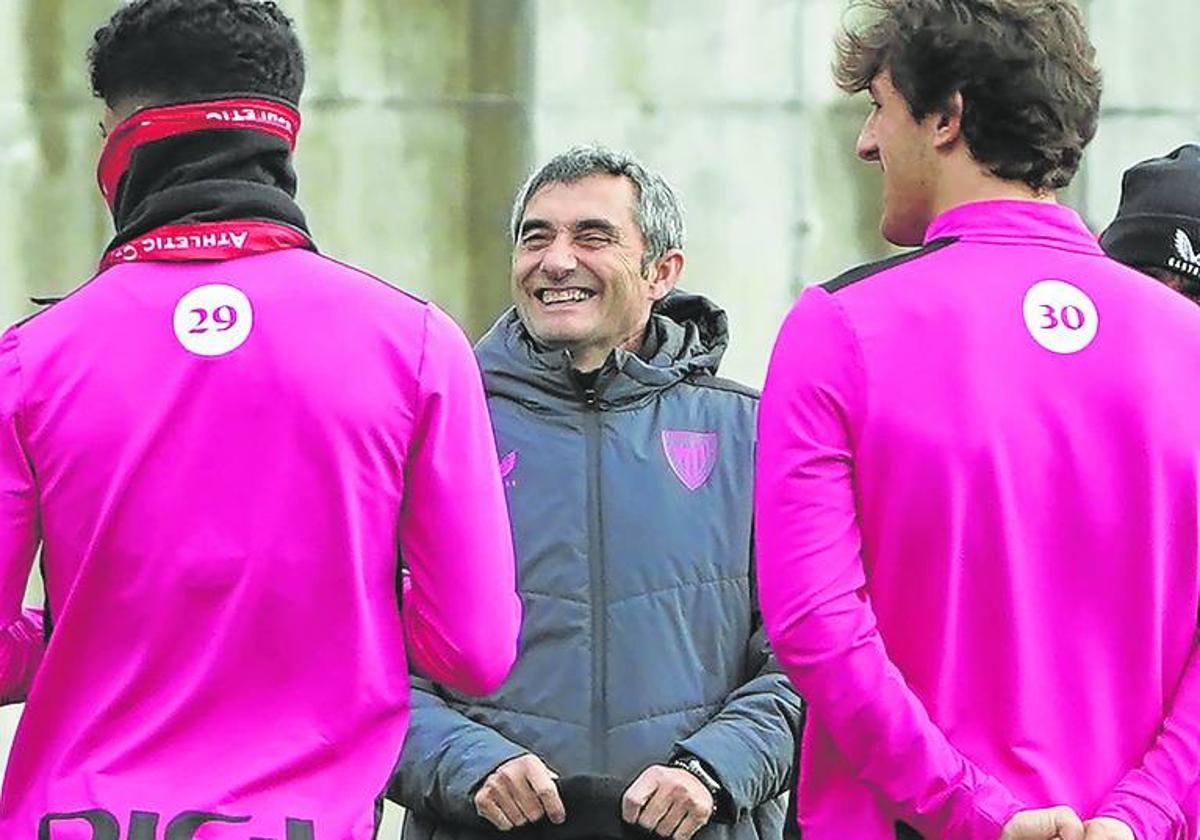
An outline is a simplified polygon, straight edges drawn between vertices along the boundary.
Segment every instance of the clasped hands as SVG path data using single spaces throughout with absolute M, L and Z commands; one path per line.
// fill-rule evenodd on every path
M 1123 822 L 1108 818 L 1096 818 L 1085 822 L 1069 807 L 1062 806 L 1054 808 L 1022 811 L 1015 815 L 1005 827 L 1001 840 L 1135 840 L 1132 830 Z
M 712 793 L 686 769 L 656 765 L 646 768 L 626 790 L 622 799 L 622 819 L 671 840 L 688 840 L 710 820 L 715 808 Z M 563 823 L 567 816 L 555 781 L 558 776 L 536 755 L 526 754 L 503 764 L 490 774 L 476 792 L 474 802 L 477 813 L 502 832 L 546 819 L 555 824 Z
M 622 801 L 622 816 L 625 821 L 672 840 L 688 840 L 711 819 L 716 804 L 707 788 L 686 769 L 656 765 L 644 771 L 625 792 Z M 474 795 L 476 812 L 502 832 L 546 819 L 558 825 L 565 821 L 566 813 L 555 782 L 557 776 L 534 754 L 526 754 L 503 764 L 490 774 Z M 1068 806 L 1018 812 L 1006 825 L 1000 840 L 1135 840 L 1132 830 L 1123 822 L 1103 817 L 1084 821 Z

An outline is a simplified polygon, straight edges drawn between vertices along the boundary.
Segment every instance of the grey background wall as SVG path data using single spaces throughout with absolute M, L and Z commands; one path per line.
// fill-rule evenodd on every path
M 799 288 L 887 250 L 876 233 L 876 173 L 854 160 L 853 145 L 866 105 L 837 94 L 829 80 L 830 43 L 844 0 L 281 0 L 296 19 L 309 52 L 310 74 L 297 162 L 302 200 L 321 248 L 440 303 L 476 336 L 494 319 L 506 301 L 508 248 L 503 236 L 512 192 L 531 166 L 572 143 L 598 141 L 634 150 L 676 184 L 690 213 L 686 286 L 710 295 L 730 311 L 734 339 L 725 374 L 760 383 L 772 337 Z M 27 296 L 63 293 L 88 278 L 111 229 L 94 183 L 99 109 L 88 93 L 83 58 L 92 31 L 118 4 L 113 0 L 0 0 L 0 54 L 9 56 L 0 84 L 0 323 L 31 311 Z M 1084 0 L 1107 82 L 1102 125 L 1077 181 L 1064 196 L 1097 230 L 1112 217 L 1124 167 L 1200 135 L 1195 82 L 1200 59 L 1193 42 L 1200 25 L 1200 4 L 1192 0 Z
M 297 161 L 303 201 L 322 248 L 441 303 L 474 335 L 486 327 L 505 304 L 508 252 L 504 231 L 512 191 L 531 167 L 569 144 L 596 140 L 635 150 L 677 184 L 689 211 L 688 286 L 709 293 L 730 310 L 735 339 L 725 373 L 759 382 L 773 332 L 799 287 L 885 250 L 876 233 L 876 175 L 853 159 L 853 141 L 865 110 L 862 101 L 844 99 L 829 82 L 830 37 L 841 15 L 840 0 L 281 0 L 298 24 L 309 52 L 310 76 Z M 93 182 L 99 109 L 88 94 L 83 58 L 92 30 L 117 6 L 115 0 L 0 0 L 0 46 L 12 59 L 0 85 L 0 321 L 29 312 L 28 295 L 61 293 L 86 280 L 111 229 Z M 1065 194 L 1098 227 L 1115 207 L 1119 172 L 1128 164 L 1197 135 L 1198 113 L 1190 78 L 1197 62 L 1188 39 L 1200 20 L 1200 5 L 1190 0 L 1089 0 L 1085 4 L 1107 79 L 1102 127 L 1075 186 Z

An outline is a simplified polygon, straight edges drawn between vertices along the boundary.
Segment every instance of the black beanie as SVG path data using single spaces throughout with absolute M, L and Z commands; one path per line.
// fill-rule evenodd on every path
M 1113 259 L 1137 268 L 1161 268 L 1192 278 L 1200 278 L 1200 145 L 1187 143 L 1164 157 L 1147 160 L 1132 167 L 1124 173 L 1119 207 L 1115 218 L 1099 239 L 1102 247 Z

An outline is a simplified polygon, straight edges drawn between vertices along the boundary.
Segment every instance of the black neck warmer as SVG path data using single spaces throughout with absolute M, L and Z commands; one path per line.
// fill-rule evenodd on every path
M 253 128 L 223 128 L 182 132 L 136 146 L 120 181 L 112 207 L 116 234 L 108 249 L 112 249 L 164 225 L 192 223 L 252 220 L 279 223 L 308 234 L 305 218 L 295 201 L 296 177 L 291 162 L 291 147 L 285 139 Z M 154 109 L 142 113 L 153 120 Z

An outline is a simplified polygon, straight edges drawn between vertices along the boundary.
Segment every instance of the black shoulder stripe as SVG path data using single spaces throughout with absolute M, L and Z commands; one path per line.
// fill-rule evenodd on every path
M 41 577 L 43 596 L 43 640 L 44 644 L 49 644 L 54 628 L 54 613 L 51 608 L 45 565 L 44 549 L 41 553 L 38 561 L 39 573 Z
M 63 300 L 65 298 L 36 298 L 30 297 L 29 302 L 42 308 L 29 314 L 12 325 L 14 327 L 21 327 L 48 311 Z
M 856 267 L 821 285 L 828 293 L 834 293 L 869 277 L 939 250 L 957 241 L 957 237 L 943 237 L 932 241 L 924 247 L 888 258 Z
M 391 283 L 364 269 L 313 249 L 312 253 L 326 261 L 370 280 L 404 296 L 416 303 L 423 306 L 429 305 L 430 301 L 420 297 L 405 289 Z
M 700 374 L 687 378 L 688 382 L 699 387 L 703 387 L 737 394 L 757 400 L 760 396 L 760 391 L 735 381 L 707 374 Z
M 14 324 L 15 327 L 23 326 L 38 317 L 51 310 L 58 304 L 77 293 L 100 277 L 105 272 L 99 271 L 86 281 L 66 294 L 55 297 L 28 297 L 30 303 L 42 307 Z

